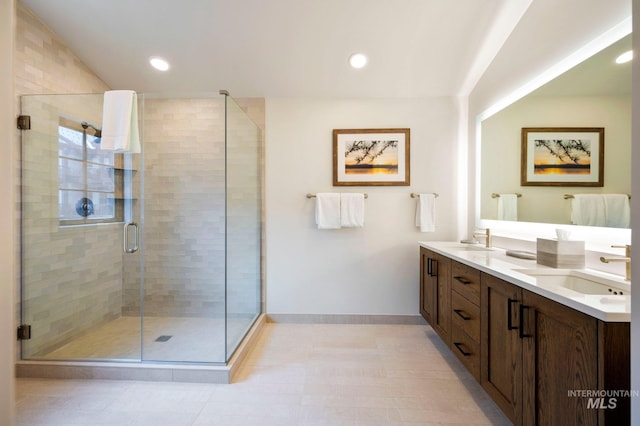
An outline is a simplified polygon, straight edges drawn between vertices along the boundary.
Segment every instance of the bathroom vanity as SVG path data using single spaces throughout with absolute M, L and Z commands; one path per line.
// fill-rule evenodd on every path
M 587 270 L 561 270 L 539 265 L 535 261 L 509 257 L 504 250 L 450 242 L 421 242 L 420 247 L 420 312 L 451 350 L 515 425 L 542 424 L 619 425 L 630 424 L 630 399 L 626 393 L 630 388 L 630 284 L 618 276 Z

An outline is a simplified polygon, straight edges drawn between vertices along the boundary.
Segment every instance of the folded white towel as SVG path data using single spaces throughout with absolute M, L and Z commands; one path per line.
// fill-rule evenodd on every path
M 435 232 L 435 194 L 419 194 L 416 205 L 415 223 L 417 227 L 419 227 L 421 232 Z
M 340 200 L 340 211 L 341 227 L 364 227 L 364 193 L 342 193 Z
M 340 204 L 341 197 L 339 193 L 316 193 L 316 209 L 315 213 L 318 229 L 337 229 L 341 227 L 341 211 Z
M 498 203 L 498 220 L 513 221 L 517 221 L 517 194 L 499 194 Z
M 140 145 L 138 124 L 137 101 L 137 95 L 134 91 L 128 90 L 114 90 L 105 92 L 104 96 L 101 145 L 101 149 L 111 151 L 127 153 L 140 153 Z
M 571 222 L 576 225 L 589 226 L 605 226 L 606 220 L 604 197 L 599 194 L 575 194 L 572 203 Z
M 619 228 L 630 228 L 630 204 L 628 195 L 624 194 L 603 194 L 606 220 L 605 226 Z

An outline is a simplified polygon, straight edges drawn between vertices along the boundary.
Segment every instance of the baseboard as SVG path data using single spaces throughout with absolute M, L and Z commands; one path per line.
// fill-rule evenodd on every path
M 271 323 L 289 323 L 312 324 L 379 324 L 402 325 L 426 325 L 426 321 L 420 315 L 384 315 L 352 314 L 267 314 L 267 321 Z

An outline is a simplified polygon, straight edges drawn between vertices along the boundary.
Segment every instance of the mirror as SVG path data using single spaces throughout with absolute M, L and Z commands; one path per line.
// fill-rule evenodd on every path
M 521 194 L 517 199 L 517 221 L 556 224 L 572 224 L 571 197 L 576 194 L 631 194 L 631 62 L 616 65 L 615 60 L 621 53 L 631 50 L 631 35 L 629 34 L 571 69 L 479 123 L 481 134 L 479 201 L 480 205 L 480 218 L 484 220 L 499 220 L 498 206 L 500 199 L 495 194 Z M 604 127 L 604 183 L 602 187 L 568 186 L 521 186 L 521 128 L 568 128 Z

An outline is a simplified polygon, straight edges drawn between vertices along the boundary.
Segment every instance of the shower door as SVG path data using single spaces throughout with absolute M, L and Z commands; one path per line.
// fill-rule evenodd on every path
M 103 94 L 86 95 L 35 95 L 22 97 L 22 114 L 30 117 L 30 129 L 21 131 L 22 157 L 21 165 L 22 293 L 22 324 L 30 327 L 30 338 L 22 341 L 22 358 L 53 360 L 141 360 L 141 327 L 140 302 L 142 275 L 140 250 L 141 246 L 141 154 L 118 154 L 100 149 Z

